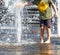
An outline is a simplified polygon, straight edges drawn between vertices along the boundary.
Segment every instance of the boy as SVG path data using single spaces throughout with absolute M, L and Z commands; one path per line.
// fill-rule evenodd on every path
M 52 9 L 53 7 L 55 14 L 54 15 L 57 19 L 58 17 L 58 13 L 56 7 L 53 2 L 52 0 L 35 0 L 31 2 L 26 2 L 22 4 L 18 4 L 17 6 L 25 6 L 34 4 L 37 5 L 40 15 L 40 37 L 41 41 L 40 39 L 41 43 L 44 43 L 44 39 L 43 41 L 44 35 L 44 30 L 46 27 L 47 35 L 47 39 L 45 43 L 50 43 L 51 41 L 50 42 L 51 32 L 50 28 L 51 26 L 51 22 L 52 16 L 51 7 L 52 5 Z

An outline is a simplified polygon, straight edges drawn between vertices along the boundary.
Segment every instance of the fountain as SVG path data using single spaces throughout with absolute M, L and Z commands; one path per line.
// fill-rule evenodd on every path
M 1 26 L 0 30 L 0 34 L 1 38 L 0 36 L 0 42 L 3 41 L 4 43 L 8 43 L 6 42 L 11 43 L 16 43 L 20 44 L 25 43 L 23 44 L 29 43 L 27 44 L 35 42 L 33 43 L 36 43 L 36 41 L 39 42 L 40 35 L 39 32 L 40 34 L 39 28 L 40 30 L 39 23 L 39 11 L 38 11 L 36 6 L 35 5 L 31 6 L 20 7 L 16 7 L 16 4 L 24 3 L 24 1 L 20 0 L 1 0 L 4 1 L 0 6 L 1 7 L 0 11 L 1 9 L 0 14 L 0 16 L 3 18 L 0 18 L 1 19 L 0 24 L 0 28 Z M 56 25 L 54 18 L 53 20 L 54 22 L 52 23 L 54 23 L 52 28 L 50 29 L 52 29 L 52 33 L 55 34 L 57 34 L 57 23 Z M 58 24 L 59 26 L 59 21 Z M 59 27 L 58 28 L 59 30 Z
M 60 18 L 59 20 L 60 17 L 59 15 L 58 22 L 58 35 L 60 38 Z M 60 5 L 60 0 L 56 0 L 58 1 L 58 14 L 60 15 L 60 7 L 59 9 Z
M 21 0 L 4 0 L 4 6 L 3 7 L 8 9 L 6 9 L 6 13 L 4 14 L 5 15 L 5 19 L 4 22 L 2 23 L 3 24 L 3 26 L 1 25 L 2 29 L 4 29 L 2 33 L 5 35 L 2 37 L 2 41 L 4 40 L 4 43 L 9 43 L 9 44 L 12 44 L 12 43 L 23 44 L 23 43 L 26 44 L 27 43 L 33 42 L 33 40 L 32 40 L 32 36 L 34 36 L 34 34 L 33 35 L 31 29 L 32 29 L 32 25 L 31 25 L 30 24 L 28 25 L 28 22 L 31 22 L 32 21 L 32 17 L 30 19 L 28 19 L 29 17 L 28 18 L 29 14 L 28 14 L 28 10 L 26 9 L 27 7 L 16 7 L 16 4 L 19 4 L 25 2 Z M 24 24 L 22 25 L 22 21 Z M 34 15 L 35 16 L 36 14 Z M 31 36 L 30 33 L 31 33 Z M 23 41 L 22 38 L 23 38 Z M 35 11 L 35 12 L 37 12 Z M 24 26 L 22 27 L 22 26 Z M 6 27 L 4 28 L 4 27 Z M 6 30 L 6 29 L 8 29 Z M 3 8 L 2 8 L 3 9 Z M 30 12 L 30 11 L 29 11 Z M 34 12 L 34 11 L 33 12 Z M 3 19 L 3 18 L 2 18 Z M 30 21 L 31 20 L 31 21 Z M 7 23 L 7 24 L 6 24 Z M 22 29 L 23 29 L 23 30 Z
M 21 23 L 21 18 L 22 20 L 21 14 L 20 14 L 23 8 L 23 7 L 20 8 L 15 6 L 17 5 L 15 4 L 22 3 L 22 0 L 1 0 L 1 2 L 0 9 L 1 7 L 0 15 L 2 18 L 1 19 L 1 23 L 0 24 L 1 28 L 0 29 L 1 29 L 0 33 L 3 35 L 0 39 L 3 39 L 0 41 L 4 41 L 4 43 L 8 43 L 6 42 L 11 43 L 20 43 L 21 41 L 21 35 L 22 29 L 21 28 L 22 24 Z M 3 3 L 4 3 L 4 4 L 3 5 Z M 3 12 L 4 13 L 2 13 L 2 12 Z M 3 14 L 3 17 L 2 15 Z
M 22 27 L 22 21 L 21 23 L 22 19 L 21 15 L 22 13 L 21 12 L 23 9 L 23 7 L 18 8 L 20 7 L 18 7 L 16 10 L 17 20 L 17 33 L 18 43 L 21 43 L 21 39 L 22 29 L 21 25 Z M 15 4 L 22 3 L 22 0 L 17 0 L 17 3 Z M 20 15 L 20 13 L 21 13 L 21 14 Z
M 32 45 L 31 47 L 31 42 L 33 44 L 34 43 L 38 43 L 36 42 L 40 43 L 40 29 L 39 31 L 40 27 L 38 20 L 39 21 L 38 17 L 39 19 L 39 11 L 38 11 L 36 6 L 35 5 L 31 6 L 27 7 L 29 6 L 23 7 L 16 7 L 16 4 L 25 2 L 21 0 L 0 0 L 0 55 L 29 55 L 27 54 L 31 55 L 31 51 L 32 51 L 32 55 L 33 55 L 33 52 L 35 52 L 35 54 L 38 53 L 34 51 L 37 50 L 37 49 L 41 47 L 36 46 L 36 48 L 34 44 L 34 46 Z M 58 27 L 58 30 L 60 30 L 60 27 Z M 57 23 L 60 25 L 59 23 L 60 21 Z M 53 29 L 52 33 L 54 31 Z M 1 44 L 2 42 L 2 46 Z M 60 32 L 59 33 L 60 35 Z

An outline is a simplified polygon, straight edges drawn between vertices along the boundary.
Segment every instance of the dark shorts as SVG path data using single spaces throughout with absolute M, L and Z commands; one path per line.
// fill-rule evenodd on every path
M 49 27 L 50 28 L 52 23 L 51 19 L 47 19 L 49 20 L 40 20 L 40 27 L 44 25 L 45 26 Z

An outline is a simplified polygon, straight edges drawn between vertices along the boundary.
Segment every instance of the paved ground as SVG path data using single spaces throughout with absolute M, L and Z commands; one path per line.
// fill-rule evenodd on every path
M 51 44 L 42 44 L 38 43 L 30 44 L 31 43 L 27 44 L 19 45 L 20 46 L 14 45 L 2 45 L 4 44 L 0 45 L 0 55 L 59 55 L 60 53 L 60 38 L 51 38 Z

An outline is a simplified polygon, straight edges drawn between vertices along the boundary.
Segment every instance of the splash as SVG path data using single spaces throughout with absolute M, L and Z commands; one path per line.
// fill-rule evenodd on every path
M 4 0 L 5 2 L 5 7 L 9 8 L 8 9 L 8 12 L 11 13 L 15 14 L 16 18 L 15 17 L 16 21 L 16 25 L 17 33 L 18 42 L 20 43 L 21 42 L 21 38 L 22 26 L 21 28 L 22 25 L 21 20 L 22 18 L 20 13 L 21 13 L 22 10 L 23 12 L 23 7 L 16 7 L 16 4 L 22 3 L 24 1 L 20 0 Z

